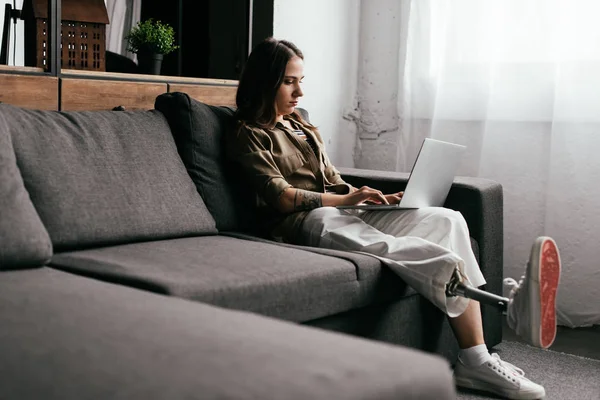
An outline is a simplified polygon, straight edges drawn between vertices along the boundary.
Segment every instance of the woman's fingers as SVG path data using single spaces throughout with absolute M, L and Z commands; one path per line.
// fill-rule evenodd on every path
M 388 202 L 391 204 L 397 204 L 401 201 L 401 197 L 400 197 L 396 195 L 388 195 Z
M 393 204 L 398 204 L 401 200 L 403 196 L 404 192 L 396 192 L 398 193 L 389 194 L 385 195 L 385 197 L 388 201 L 388 203 Z
M 371 199 L 375 200 L 381 203 L 388 204 L 389 204 L 388 200 L 384 194 L 380 191 L 378 190 L 372 189 L 372 195 L 373 197 Z
M 356 193 L 360 197 L 357 199 L 359 204 L 366 201 L 375 203 L 379 203 L 388 204 L 388 201 L 381 191 L 371 188 L 367 186 L 362 186 Z
M 363 186 L 355 192 L 359 196 L 358 203 L 385 204 L 398 204 L 401 200 L 405 192 L 402 191 L 391 194 L 385 195 L 380 191 L 376 189 L 371 188 L 367 186 Z

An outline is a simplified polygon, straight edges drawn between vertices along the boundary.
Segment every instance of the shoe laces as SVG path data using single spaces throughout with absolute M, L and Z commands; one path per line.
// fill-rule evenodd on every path
M 524 274 L 517 283 L 516 279 L 510 278 L 504 278 L 503 283 L 506 287 L 510 288 L 510 296 L 508 297 L 514 297 L 514 296 L 519 290 L 519 289 L 523 284 L 523 282 L 525 278 Z
M 494 364 L 499 367 L 503 370 L 507 370 L 514 375 L 518 375 L 519 377 L 523 377 L 525 376 L 525 372 L 520 368 L 506 361 L 502 360 L 498 354 L 495 353 L 491 355 L 493 359 L 492 364 Z M 512 377 L 506 376 L 510 379 Z

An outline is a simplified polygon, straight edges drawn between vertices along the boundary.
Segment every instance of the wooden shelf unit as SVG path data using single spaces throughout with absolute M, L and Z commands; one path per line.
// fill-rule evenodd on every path
M 131 74 L 94 72 L 90 71 L 62 70 L 59 78 L 44 74 L 38 68 L 1 66 L 0 71 L 0 102 L 27 108 L 50 110 L 110 110 L 117 106 L 122 106 L 128 110 L 153 108 L 155 97 L 163 93 L 179 91 L 187 93 L 193 98 L 208 104 L 234 106 L 237 87 L 237 81 L 229 80 Z

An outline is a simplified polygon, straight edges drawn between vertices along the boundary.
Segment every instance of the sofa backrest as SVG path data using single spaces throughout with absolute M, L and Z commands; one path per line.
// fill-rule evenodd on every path
M 28 110 L 0 104 L 0 112 L 4 117 L 11 135 L 18 166 L 32 201 L 51 238 L 56 252 L 97 246 L 216 233 L 215 223 L 199 195 L 180 158 L 166 119 L 159 111 L 109 111 L 63 112 Z
M 181 92 L 171 92 L 158 96 L 154 107 L 166 116 L 182 159 L 198 190 L 215 220 L 218 231 L 239 231 L 255 233 L 256 224 L 254 212 L 255 200 L 251 192 L 240 179 L 240 171 L 235 170 L 227 160 L 225 152 L 225 141 L 227 136 L 234 128 L 234 110 L 229 107 L 208 105 L 196 100 Z
M 39 217 L 24 186 L 23 180 L 18 168 L 7 123 L 4 117 L 0 112 L 0 270 L 34 267 L 43 265 L 49 260 L 52 254 L 52 246 L 49 235 Z

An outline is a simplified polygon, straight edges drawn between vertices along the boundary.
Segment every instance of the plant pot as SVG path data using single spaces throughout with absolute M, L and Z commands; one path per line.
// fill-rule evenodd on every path
M 146 74 L 160 75 L 162 64 L 163 58 L 163 54 L 152 53 L 144 52 L 140 52 L 137 54 L 138 62 L 138 69 L 139 73 Z

